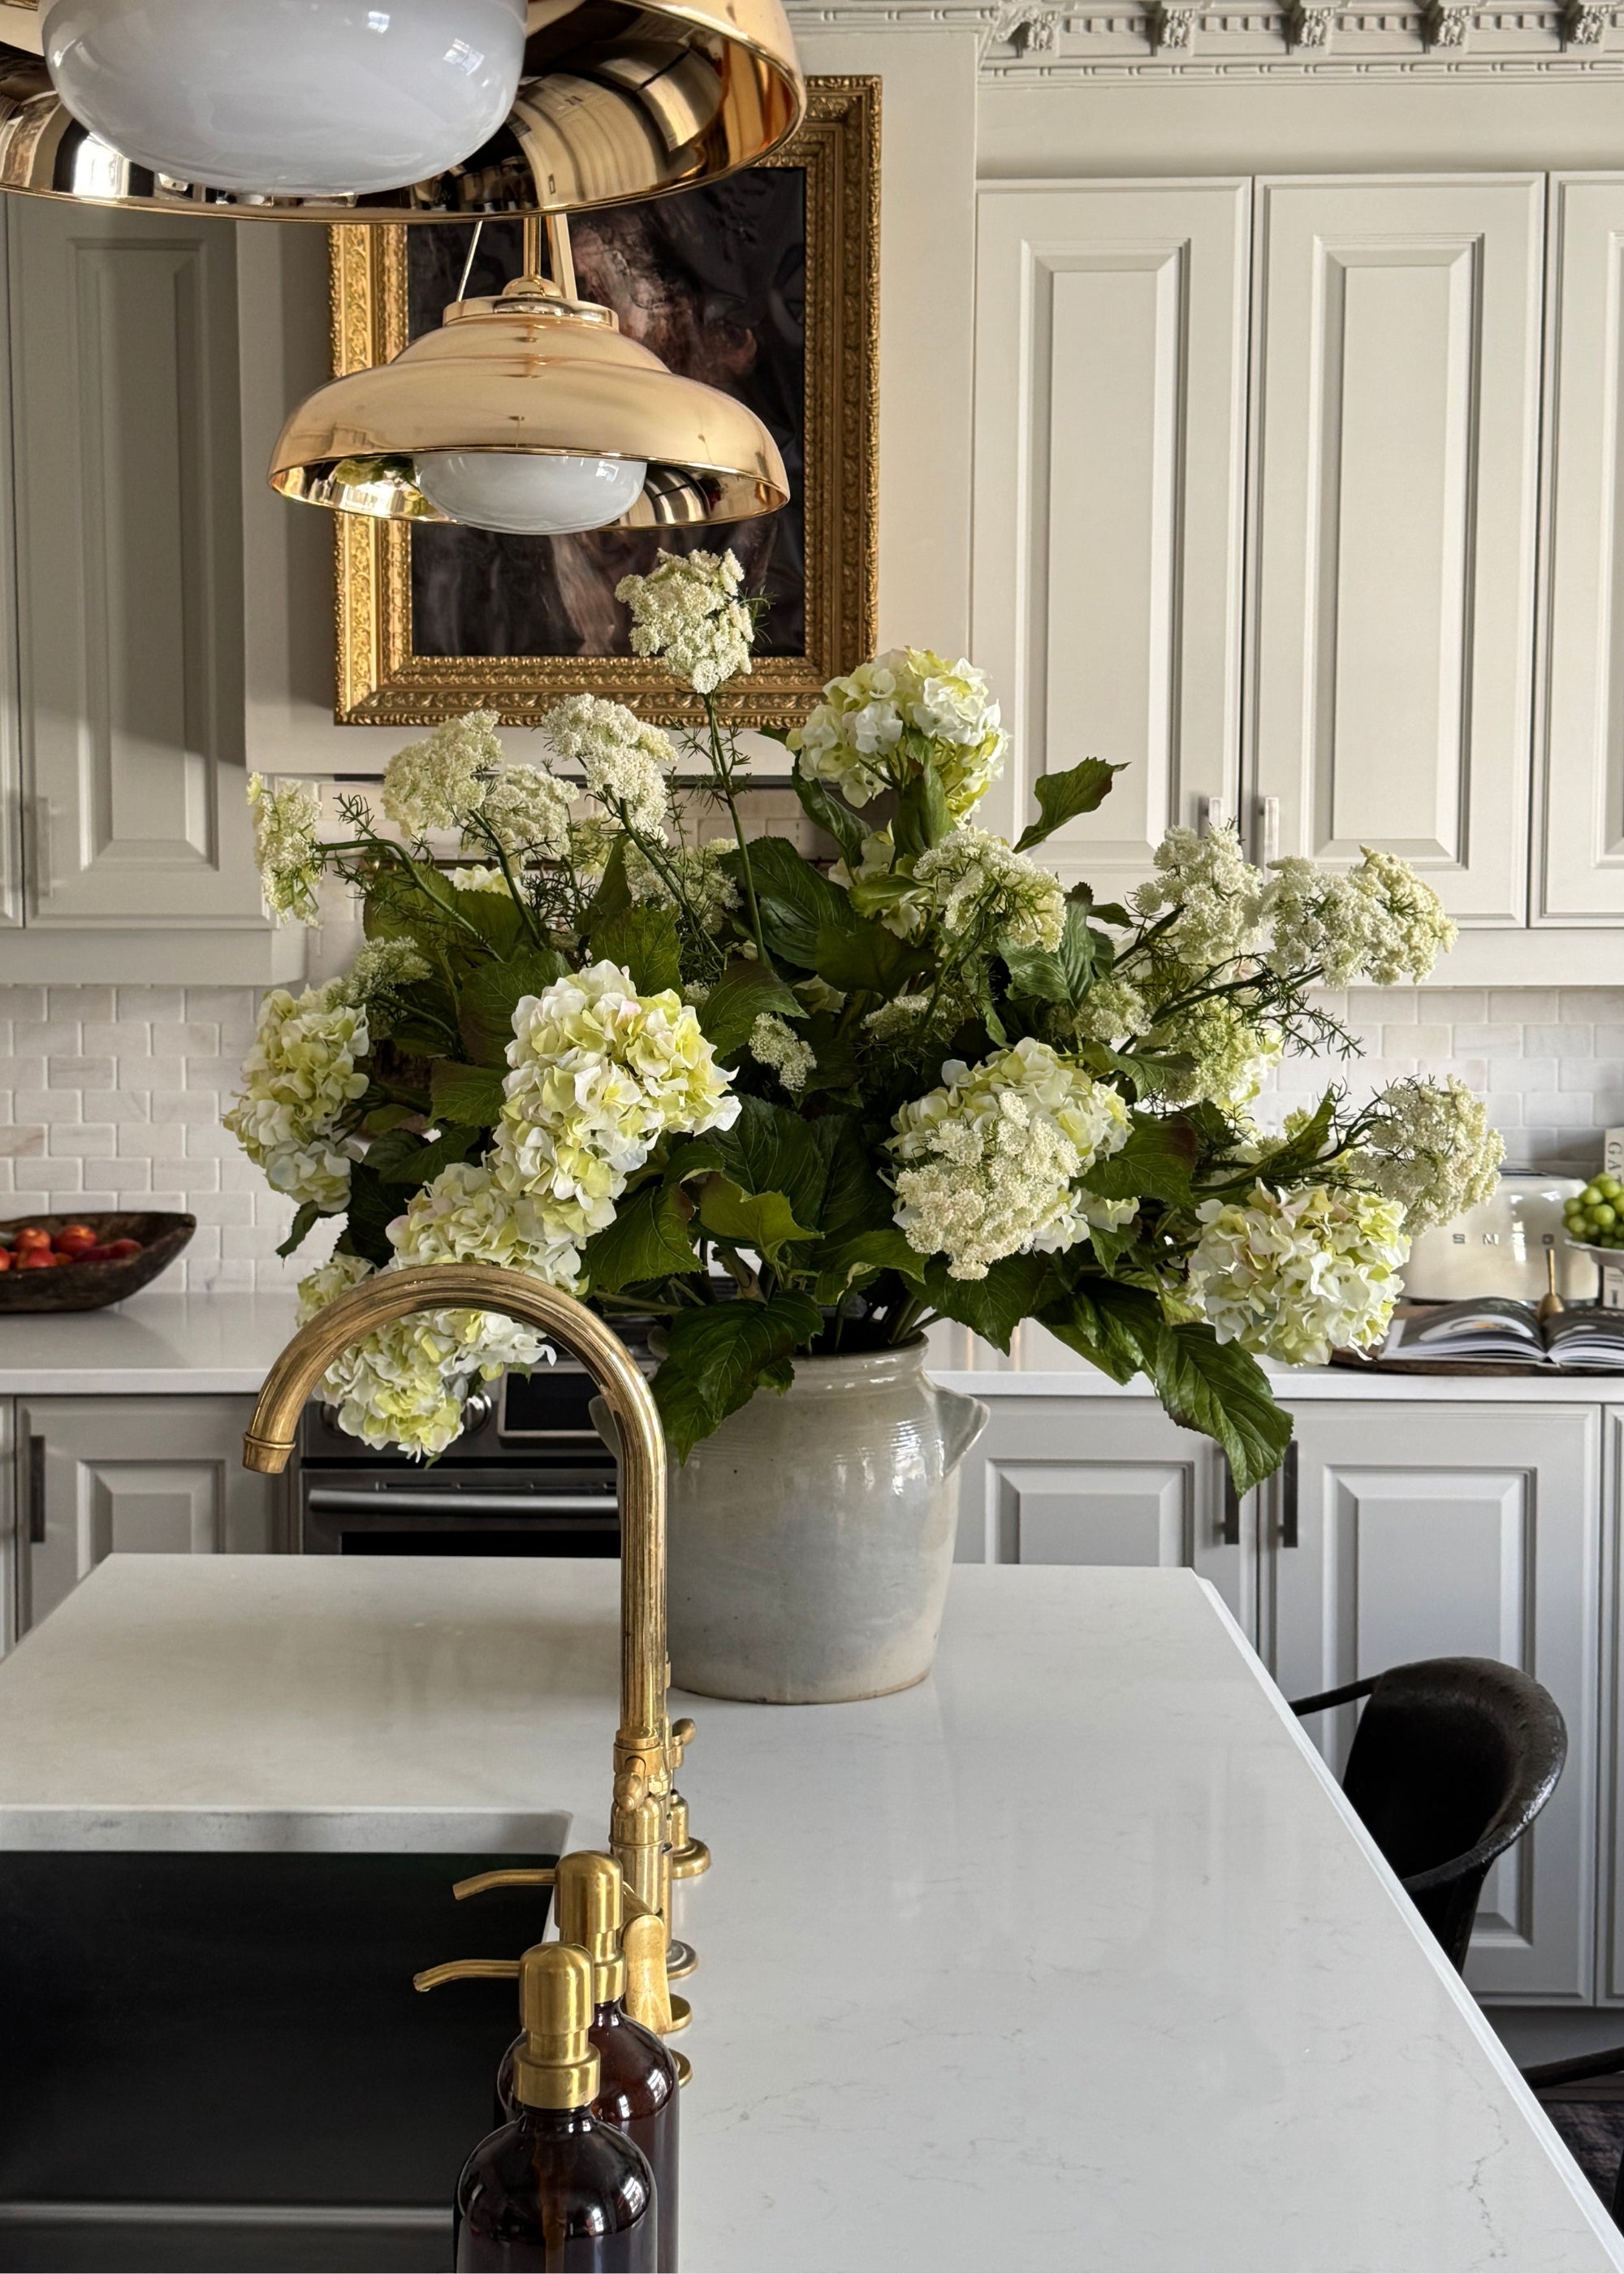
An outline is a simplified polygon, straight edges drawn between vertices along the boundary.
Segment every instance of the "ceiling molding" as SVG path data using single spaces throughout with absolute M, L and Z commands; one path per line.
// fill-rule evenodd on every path
M 1345 79 L 1433 77 L 1443 79 L 1624 78 L 1624 0 L 1538 0 L 1522 6 L 1489 0 L 789 0 L 788 12 L 797 32 L 959 31 L 977 37 L 982 82 L 1010 86 L 1100 79 L 1154 80 L 1174 76 L 1210 79 L 1311 76 Z

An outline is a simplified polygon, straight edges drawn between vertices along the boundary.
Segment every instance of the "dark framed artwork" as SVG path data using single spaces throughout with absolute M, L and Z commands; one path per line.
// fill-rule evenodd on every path
M 660 668 L 630 655 L 627 613 L 613 596 L 622 576 L 648 570 L 659 550 L 733 549 L 746 568 L 746 590 L 766 599 L 752 675 L 722 697 L 722 709 L 739 726 L 796 724 L 823 682 L 871 653 L 876 636 L 879 84 L 876 77 L 821 77 L 808 81 L 808 116 L 801 132 L 768 162 L 714 184 L 572 219 L 578 287 L 675 370 L 741 397 L 773 432 L 791 477 L 791 502 L 759 520 L 689 530 L 596 531 L 559 538 L 515 537 L 456 527 L 336 516 L 336 718 L 341 724 L 428 724 L 487 704 L 508 724 L 527 724 L 566 694 L 586 691 L 625 700 L 657 721 L 675 722 L 698 711 Z M 335 373 L 382 363 L 439 323 L 468 257 L 471 223 L 335 229 L 331 233 Z M 487 223 L 479 237 L 467 292 L 492 293 L 521 267 L 519 224 Z

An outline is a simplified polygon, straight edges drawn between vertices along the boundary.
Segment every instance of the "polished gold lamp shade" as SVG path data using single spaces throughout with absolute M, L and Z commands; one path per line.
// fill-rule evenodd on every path
M 805 88 L 780 0 L 662 0 L 642 7 L 614 0 L 530 0 L 523 75 L 508 123 L 481 148 L 434 178 L 358 196 L 270 195 L 169 178 L 127 161 L 75 121 L 54 89 L 41 51 L 40 19 L 34 0 L 0 0 L 0 189 L 146 211 L 215 212 L 236 217 L 388 223 L 558 212 L 644 199 L 718 178 L 759 160 L 793 132 L 805 113 Z
M 622 335 L 612 311 L 575 298 L 568 286 L 529 274 L 498 296 L 456 302 L 447 309 L 440 330 L 414 342 L 390 363 L 335 380 L 312 395 L 289 418 L 273 452 L 268 479 L 284 497 L 375 517 L 449 521 L 417 484 L 417 461 L 455 453 L 634 463 L 646 467 L 639 495 L 614 519 L 575 526 L 672 527 L 750 518 L 785 505 L 790 492 L 782 458 L 769 432 L 748 407 L 717 389 L 673 373 L 651 351 Z

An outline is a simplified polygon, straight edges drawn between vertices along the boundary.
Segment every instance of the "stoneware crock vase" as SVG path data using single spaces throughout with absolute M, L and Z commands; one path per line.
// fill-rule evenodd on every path
M 670 1470 L 668 1617 L 672 1683 L 688 1692 L 755 1702 L 822 1705 L 898 1691 L 923 1679 L 933 1663 L 956 1539 L 959 1465 L 989 1419 L 982 1402 L 938 1388 L 925 1376 L 923 1339 L 898 1349 L 848 1356 L 797 1359 L 787 1392 L 761 1391 Z M 606 1436 L 609 1419 L 595 1400 L 592 1416 Z

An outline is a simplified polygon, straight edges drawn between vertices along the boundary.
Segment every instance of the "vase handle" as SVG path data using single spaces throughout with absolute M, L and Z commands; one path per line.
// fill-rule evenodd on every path
M 945 1472 L 951 1475 L 976 1442 L 990 1419 L 990 1410 L 985 1401 L 937 1388 L 938 1410 L 943 1421 Z

